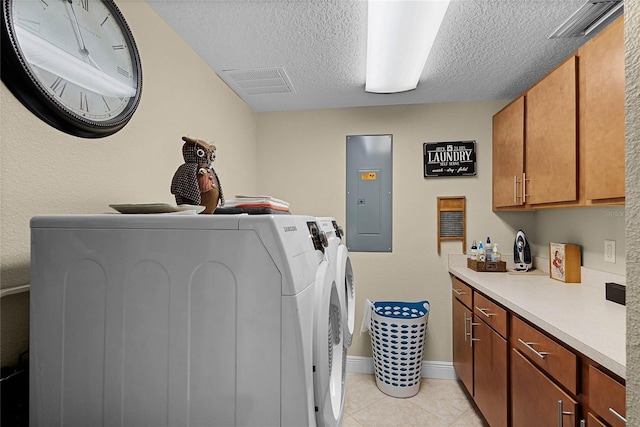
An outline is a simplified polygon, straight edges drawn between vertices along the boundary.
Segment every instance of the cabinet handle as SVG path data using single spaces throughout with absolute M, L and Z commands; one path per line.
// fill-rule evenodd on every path
M 558 427 L 563 427 L 563 416 L 566 415 L 574 415 L 572 414 L 574 413 L 570 412 L 563 411 L 563 401 L 559 399 L 558 404 Z
M 526 192 L 526 181 L 528 181 L 526 178 L 526 173 L 523 173 L 522 176 L 522 203 L 525 204 L 526 204 L 526 196 L 528 195 Z
M 473 347 L 473 342 L 476 341 L 480 341 L 480 339 L 474 338 L 473 337 L 473 326 L 478 326 L 481 324 L 479 323 L 473 323 L 472 321 L 472 317 L 469 317 L 470 333 L 469 331 L 470 341 L 470 347 Z
M 580 427 L 586 427 L 586 422 L 583 418 L 580 422 Z
M 517 185 L 518 181 L 517 180 L 517 176 L 514 175 L 513 190 L 514 188 L 514 205 L 518 204 L 517 203 Z
M 467 341 L 467 336 L 470 336 L 470 334 L 471 333 L 467 332 L 467 320 L 466 312 L 463 312 L 464 318 L 464 340 Z
M 522 339 L 518 338 L 518 341 L 531 351 L 536 355 L 542 359 L 546 359 L 546 355 L 550 354 L 547 352 L 542 352 L 538 351 L 531 346 L 536 344 L 537 343 L 527 342 L 523 341 Z
M 621 415 L 616 411 L 610 407 L 608 409 L 610 413 L 611 413 L 620 420 L 625 423 L 626 426 L 627 422 L 626 418 Z
M 462 295 L 466 295 L 466 292 L 461 291 L 455 288 L 452 288 L 452 291 L 458 295 L 460 296 Z
M 481 308 L 477 307 L 479 306 L 475 306 L 476 310 L 477 310 L 481 313 L 486 317 L 489 318 L 492 316 L 496 316 L 498 314 L 494 313 L 488 313 L 487 310 L 489 309 Z

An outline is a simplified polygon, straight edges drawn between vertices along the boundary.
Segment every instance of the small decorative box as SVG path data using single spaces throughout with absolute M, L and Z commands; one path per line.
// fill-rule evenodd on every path
M 502 261 L 486 261 L 482 262 L 473 260 L 467 257 L 467 267 L 475 271 L 480 272 L 506 272 L 506 262 Z
M 567 283 L 581 283 L 581 246 L 575 245 L 549 242 L 549 251 L 550 277 L 557 280 Z

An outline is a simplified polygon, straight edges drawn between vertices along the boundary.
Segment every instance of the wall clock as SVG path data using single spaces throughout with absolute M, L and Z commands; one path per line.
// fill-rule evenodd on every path
M 142 71 L 140 57 L 132 34 L 122 14 L 112 0 L 2 0 L 2 81 L 21 102 L 38 117 L 61 131 L 84 138 L 98 138 L 108 136 L 122 129 L 132 117 L 140 101 L 142 86 Z

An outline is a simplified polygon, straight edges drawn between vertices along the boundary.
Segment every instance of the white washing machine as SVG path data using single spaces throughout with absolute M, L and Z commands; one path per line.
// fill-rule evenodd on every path
M 315 218 L 290 215 L 261 216 L 237 215 L 114 215 L 35 216 L 31 222 L 30 425 L 189 426 L 333 426 L 341 424 L 344 380 L 340 293 L 325 257 Z
M 327 251 L 329 260 L 335 275 L 339 288 L 341 288 L 341 303 L 343 304 L 344 332 L 343 344 L 346 349 L 351 345 L 355 324 L 355 285 L 353 271 L 347 247 L 342 243 L 342 239 L 344 232 L 335 219 L 331 217 L 320 217 L 316 219 L 322 231 L 326 233 L 328 242 Z

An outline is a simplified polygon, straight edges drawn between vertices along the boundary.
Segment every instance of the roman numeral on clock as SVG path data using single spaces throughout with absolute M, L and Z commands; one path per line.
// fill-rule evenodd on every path
M 85 93 L 81 92 L 80 93 L 80 110 L 84 111 L 89 112 L 89 108 L 88 103 L 87 96 Z
M 108 104 L 106 99 L 105 99 L 103 95 L 102 98 L 105 108 L 105 112 L 110 112 L 111 110 Z
M 67 85 L 67 82 L 60 77 L 59 77 L 51 84 L 50 88 L 54 93 L 60 97 L 62 97 Z

